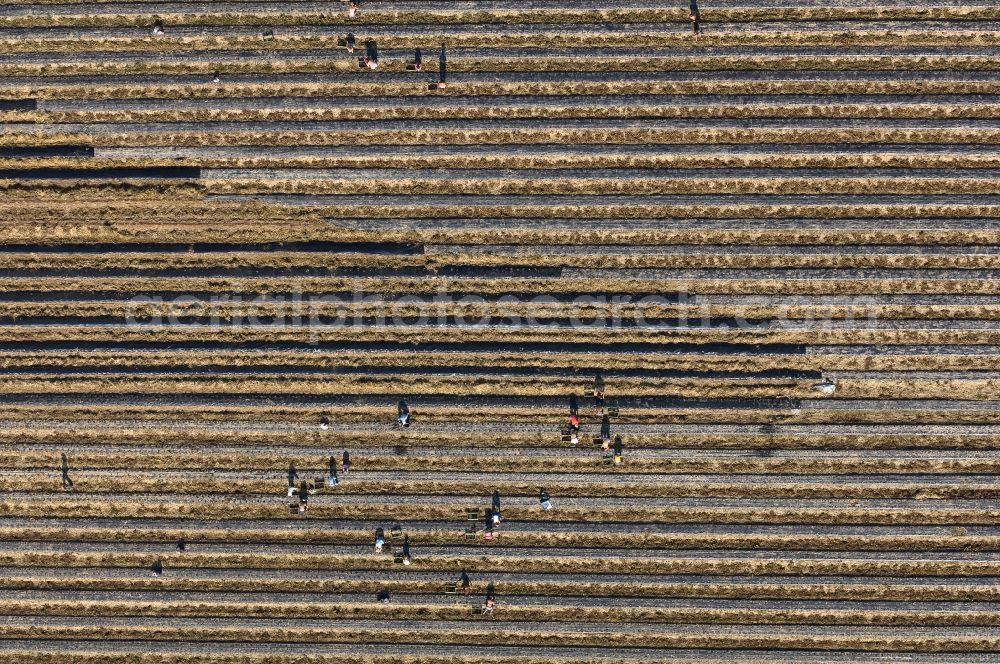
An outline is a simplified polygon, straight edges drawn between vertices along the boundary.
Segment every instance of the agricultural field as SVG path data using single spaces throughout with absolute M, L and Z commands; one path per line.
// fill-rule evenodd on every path
M 902 0 L 867 7 L 856 0 L 702 0 L 696 38 L 686 0 L 366 0 L 353 18 L 340 0 L 0 0 L 0 654 L 0 662 L 58 661 L 73 664 L 832 664 L 836 663 L 983 664 L 1000 662 L 1000 7 L 986 1 Z M 602 374 L 612 435 L 622 438 L 621 464 L 601 446 L 602 413 L 590 392 Z M 563 435 L 572 394 L 580 400 L 580 442 Z M 504 520 L 489 533 L 485 517 L 498 490 Z M 358 63 L 371 39 L 378 45 L 378 68 Z M 407 401 L 412 425 L 396 426 L 398 401 Z M 304 512 L 288 490 L 313 487 Z M 441 46 L 447 57 L 447 85 L 438 85 Z M 422 71 L 407 67 L 421 49 Z

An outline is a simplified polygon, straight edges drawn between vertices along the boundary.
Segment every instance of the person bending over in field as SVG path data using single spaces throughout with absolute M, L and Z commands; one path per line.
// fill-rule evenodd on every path
M 495 524 L 492 507 L 485 510 L 484 525 L 484 532 L 483 537 L 487 540 L 493 540 L 493 532 Z
M 422 52 L 420 48 L 416 48 L 414 55 L 414 71 L 422 71 Z
M 613 451 L 613 459 L 615 464 L 621 464 L 623 461 L 623 444 L 622 439 L 620 435 L 616 435 L 614 440 Z
M 72 490 L 74 485 L 72 480 L 69 475 L 69 469 L 68 458 L 65 453 L 61 453 L 61 465 L 62 485 L 65 490 Z
M 329 468 L 327 481 L 327 485 L 331 488 L 336 487 L 338 483 L 337 466 L 336 457 L 332 455 L 329 458 Z
M 380 603 L 389 603 L 390 599 L 390 594 L 387 589 L 383 589 L 378 592 L 377 597 L 377 601 Z
M 501 509 L 501 497 L 500 493 L 497 488 L 492 495 L 492 508 L 499 516 Z
M 464 568 L 461 572 L 460 580 L 458 588 L 467 596 L 471 589 L 471 579 Z
M 569 419 L 568 428 L 569 435 L 571 436 L 571 444 L 577 445 L 579 441 L 578 437 L 579 435 L 580 425 L 579 416 L 576 414 L 572 414 Z
M 487 589 L 485 602 L 482 608 L 482 615 L 488 615 L 492 614 L 496 606 L 495 587 L 492 582 L 488 585 Z
M 345 39 L 345 43 L 346 49 L 348 53 L 354 53 L 356 46 L 356 39 L 354 33 L 348 33 Z
M 551 499 L 543 487 L 539 494 L 539 501 L 541 506 L 544 511 L 552 508 Z
M 342 470 L 345 474 L 349 473 L 351 465 L 351 461 L 350 454 L 348 450 L 344 450 L 342 458 Z
M 602 441 L 602 449 L 607 450 L 611 442 L 611 428 L 609 416 L 606 413 L 602 418 L 600 433 Z
M 404 535 L 404 539 L 403 542 L 402 547 L 403 565 L 410 565 L 412 561 L 409 542 L 408 535 Z
M 371 69 L 378 69 L 378 49 L 375 40 L 369 39 L 366 43 L 366 54 L 363 62 Z
M 181 537 L 178 541 L 176 547 L 178 552 L 181 553 L 185 552 L 187 544 L 185 538 Z
M 300 484 L 299 491 L 299 512 L 303 513 L 307 510 L 309 493 L 310 493 L 307 482 L 303 480 Z
M 357 16 L 357 12 L 360 10 L 361 4 L 359 0 L 353 0 L 348 3 L 347 11 L 348 11 L 349 18 L 353 18 Z
M 577 396 L 575 393 L 570 396 L 569 401 L 569 410 L 571 416 L 578 415 L 579 411 L 579 405 Z
M 374 548 L 376 553 L 381 553 L 384 545 L 384 529 L 380 527 L 375 529 L 375 543 Z
M 605 382 L 602 374 L 598 373 L 595 377 L 594 386 L 594 392 L 595 408 L 597 408 L 599 414 L 604 415 L 605 399 Z
M 299 478 L 294 463 L 290 463 L 288 469 L 287 473 L 288 487 L 288 497 L 294 496 L 295 491 L 294 482 Z
M 399 400 L 397 407 L 397 426 L 401 428 L 407 428 L 410 424 L 410 414 L 406 400 Z

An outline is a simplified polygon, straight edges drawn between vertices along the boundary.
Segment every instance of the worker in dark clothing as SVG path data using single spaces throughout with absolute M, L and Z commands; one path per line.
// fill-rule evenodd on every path
M 493 538 L 493 531 L 495 523 L 493 515 L 493 511 L 490 507 L 485 510 L 484 525 L 484 539 L 489 540 Z
M 347 33 L 345 40 L 345 45 L 348 53 L 353 53 L 356 48 L 356 39 L 354 33 Z
M 300 484 L 299 491 L 299 512 L 302 513 L 306 511 L 308 502 L 309 490 L 307 482 L 303 480 Z
M 376 69 L 378 66 L 378 50 L 376 42 L 372 39 L 368 39 L 366 42 L 366 54 L 363 62 L 371 69 Z
M 398 403 L 397 408 L 397 425 L 401 428 L 405 428 L 409 426 L 410 422 L 410 413 L 406 401 L 401 399 Z
M 698 5 L 697 0 L 690 0 L 689 10 L 690 8 L 690 20 L 692 24 L 692 31 L 695 38 L 697 38 L 700 34 L 700 11 Z
M 328 430 L 330 425 L 330 421 L 328 417 L 322 416 L 320 419 L 320 429 L 324 431 Z
M 329 459 L 329 469 L 327 481 L 327 485 L 331 488 L 336 487 L 339 481 L 338 479 L 336 457 L 331 455 Z
M 68 458 L 65 453 L 61 453 L 61 465 L 62 485 L 65 490 L 73 490 L 73 482 L 69 475 L 69 469 Z
M 299 477 L 295 468 L 294 463 L 290 463 L 287 473 L 288 483 L 288 497 L 291 497 L 294 493 L 294 483 Z
M 541 506 L 543 510 L 551 509 L 551 501 L 549 496 L 543 487 L 539 494 L 539 501 Z
M 350 472 L 350 468 L 351 462 L 350 458 L 350 454 L 348 450 L 344 450 L 342 460 L 342 470 L 345 474 Z
M 600 433 L 602 441 L 602 449 L 607 449 L 611 442 L 611 428 L 609 416 L 606 413 L 602 418 Z
M 598 414 L 604 414 L 605 400 L 605 382 L 602 374 L 598 373 L 595 377 L 594 386 L 594 392 L 595 406 L 598 410 Z
M 579 407 L 578 400 L 576 394 L 572 394 L 569 399 L 569 403 L 570 415 L 578 415 L 579 411 Z
M 381 603 L 388 603 L 390 600 L 390 594 L 387 589 L 383 589 L 378 592 L 377 597 L 377 601 Z
M 152 565 L 150 569 L 156 576 L 161 576 L 163 573 L 163 568 L 161 560 L 156 560 Z
M 381 553 L 382 549 L 384 545 L 384 529 L 380 527 L 375 529 L 375 553 Z
M 446 88 L 446 58 L 445 45 L 442 43 L 439 59 L 439 75 L 438 88 Z
M 469 594 L 471 587 L 471 580 L 464 568 L 461 572 L 459 587 L 465 595 Z
M 415 49 L 414 58 L 414 67 L 416 71 L 422 71 L 422 52 L 419 47 Z
M 177 545 L 177 550 L 178 552 L 182 552 L 186 551 L 186 541 L 183 537 L 178 540 Z
M 406 565 L 410 565 L 412 561 L 411 557 L 409 540 L 408 539 L 408 535 L 404 535 L 404 541 L 403 539 L 402 549 L 403 563 Z
M 164 35 L 164 26 L 162 20 L 158 19 L 154 21 L 152 31 L 154 35 Z
M 568 428 L 569 435 L 571 436 L 571 444 L 577 445 L 579 441 L 578 434 L 579 436 L 580 422 L 578 414 L 572 414 L 569 419 Z
M 614 440 L 613 451 L 614 456 L 613 458 L 615 464 L 621 464 L 623 460 L 623 445 L 622 440 L 620 435 L 616 435 Z
M 493 492 L 492 499 L 492 507 L 496 512 L 500 512 L 501 506 L 501 498 L 500 493 L 498 489 Z

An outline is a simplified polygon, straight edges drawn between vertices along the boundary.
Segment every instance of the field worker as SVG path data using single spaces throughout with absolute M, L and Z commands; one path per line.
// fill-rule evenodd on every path
M 155 20 L 153 25 L 152 32 L 155 35 L 164 35 L 164 30 L 163 23 L 160 19 Z
M 221 76 L 219 71 L 215 71 L 213 75 L 212 82 L 215 83 L 219 83 L 221 80 Z
M 374 545 L 376 553 L 381 553 L 384 545 L 384 529 L 380 527 L 375 529 L 375 545 Z
M 442 43 L 439 59 L 439 75 L 438 88 L 446 88 L 446 58 L 445 45 Z
M 408 535 L 404 535 L 404 540 L 402 546 L 403 565 L 410 565 L 412 561 L 411 556 Z
M 348 33 L 345 39 L 345 43 L 346 49 L 348 53 L 353 53 L 356 48 L 356 39 L 354 33 Z
M 390 599 L 390 594 L 387 589 L 383 589 L 378 592 L 377 597 L 377 601 L 381 603 L 389 603 Z
M 399 400 L 397 407 L 397 425 L 401 428 L 405 428 L 409 426 L 410 422 L 410 415 L 408 406 L 405 400 Z
M 295 491 L 294 484 L 295 480 L 299 479 L 294 463 L 290 463 L 287 473 L 288 485 L 288 497 L 294 496 Z
M 569 433 L 571 437 L 571 444 L 577 445 L 579 441 L 578 437 L 580 426 L 579 416 L 573 413 L 570 417 L 568 427 Z
M 569 401 L 569 405 L 570 415 L 578 415 L 579 410 L 579 406 L 577 397 L 575 393 L 570 396 Z
M 73 482 L 69 475 L 69 469 L 68 458 L 65 453 L 61 453 L 61 465 L 62 485 L 65 490 L 73 490 Z
M 552 508 L 550 497 L 543 487 L 539 494 L 539 501 L 541 506 L 543 510 L 547 510 Z
M 485 602 L 482 609 L 482 614 L 487 615 L 492 614 L 496 604 L 495 590 L 494 583 L 488 585 Z
M 177 551 L 180 552 L 185 552 L 186 550 L 186 540 L 182 537 L 178 540 L 177 545 Z
M 348 450 L 344 450 L 342 460 L 342 470 L 345 474 L 349 472 L 351 463 L 350 454 Z
M 376 42 L 372 39 L 368 39 L 366 43 L 366 55 L 364 59 L 365 64 L 371 69 L 376 69 L 378 66 L 378 51 Z
M 355 18 L 360 8 L 360 2 L 357 0 L 353 0 L 348 3 L 348 12 L 349 18 Z
M 611 442 L 611 428 L 609 416 L 606 413 L 602 418 L 600 433 L 602 441 L 602 449 L 607 450 Z
M 690 19 L 692 27 L 692 33 L 695 38 L 698 38 L 700 35 L 700 13 L 697 8 L 697 4 L 692 1 L 693 8 L 690 14 Z
M 303 513 L 307 510 L 307 506 L 309 493 L 309 489 L 307 484 L 304 480 L 300 483 L 299 492 L 299 512 Z
M 605 398 L 605 382 L 602 374 L 598 373 L 595 377 L 594 386 L 594 392 L 595 408 L 597 408 L 599 414 L 604 414 Z
M 493 511 L 490 507 L 485 510 L 484 525 L 484 539 L 491 540 L 493 537 L 493 531 L 495 524 L 493 516 Z
M 326 431 L 329 429 L 330 421 L 328 417 L 322 416 L 320 419 L 320 430 Z
M 414 55 L 414 67 L 416 71 L 422 71 L 422 53 L 420 48 L 416 48 Z
M 163 575 L 163 568 L 161 560 L 156 560 L 150 568 L 154 575 L 159 576 Z
M 497 488 L 493 493 L 492 498 L 492 508 L 499 514 L 501 507 L 501 498 L 500 493 Z
M 337 468 L 336 457 L 332 455 L 329 458 L 329 469 L 327 483 L 330 488 L 336 487 L 338 483 Z
M 623 461 L 623 446 L 622 439 L 620 435 L 616 435 L 614 440 L 613 451 L 613 459 L 615 464 L 621 464 Z
M 469 594 L 471 586 L 471 580 L 464 568 L 461 572 L 459 587 L 465 595 Z

